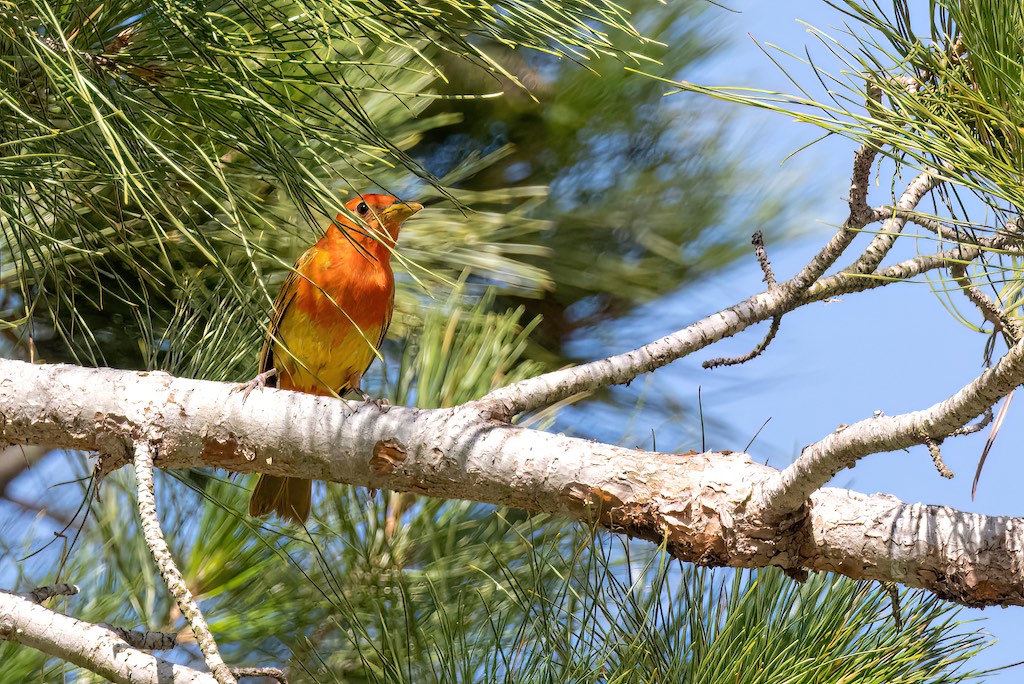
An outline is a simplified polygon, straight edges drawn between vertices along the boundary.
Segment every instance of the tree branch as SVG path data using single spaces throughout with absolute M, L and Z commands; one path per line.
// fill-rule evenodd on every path
M 798 306 L 803 295 L 838 259 L 852 242 L 859 231 L 872 220 L 873 213 L 866 201 L 869 184 L 871 165 L 878 151 L 872 145 L 863 145 L 855 152 L 849 204 L 851 212 L 842 227 L 819 252 L 790 280 L 769 290 L 694 325 L 627 353 L 530 378 L 492 392 L 480 400 L 478 405 L 494 419 L 508 421 L 523 412 L 550 405 L 574 395 L 610 385 L 627 384 L 640 375 L 654 370 L 727 336 L 733 335 L 751 324 L 786 313 Z
M 886 221 L 882 229 L 874 238 L 856 262 L 844 270 L 849 273 L 865 274 L 874 272 L 892 248 L 907 223 L 906 212 L 913 211 L 926 194 L 936 187 L 941 182 L 936 171 L 932 169 L 921 173 L 909 184 L 898 201 L 895 208 L 886 216 L 886 210 L 874 210 L 868 223 L 884 219 Z
M 782 316 L 781 314 L 772 318 L 769 330 L 761 342 L 752 351 L 737 357 L 721 357 L 703 361 L 702 368 L 709 369 L 724 366 L 739 365 L 754 359 L 764 352 L 775 338 L 781 325 Z M 763 280 L 771 291 L 777 288 L 777 283 L 765 246 L 762 233 L 759 229 L 752 235 L 752 243 L 755 249 L 755 253 L 764 275 Z
M 144 537 L 166 585 L 174 597 L 178 606 L 190 625 L 208 666 L 219 684 L 236 684 L 236 679 L 221 657 L 214 638 L 204 617 L 175 563 L 164 537 L 157 514 L 154 484 L 153 463 L 154 459 L 152 446 L 143 438 L 136 443 L 134 451 L 134 463 L 137 482 L 138 506 Z
M 132 647 L 109 628 L 79 620 L 43 607 L 30 598 L 0 590 L 0 639 L 22 644 L 87 669 L 119 684 L 217 684 L 212 675 L 164 660 Z
M 942 507 L 905 505 L 892 498 L 831 489 L 813 492 L 808 509 L 767 522 L 751 514 L 749 503 L 779 476 L 778 470 L 754 463 L 742 453 L 682 455 L 646 452 L 522 428 L 490 420 L 471 405 L 450 409 L 422 410 L 391 406 L 385 413 L 373 405 L 270 389 L 253 393 L 244 404 L 234 385 L 177 378 L 162 374 L 0 361 L 0 438 L 10 442 L 102 451 L 109 466 L 130 460 L 130 445 L 144 439 L 155 446 L 159 467 L 216 466 L 238 471 L 305 477 L 448 498 L 459 498 L 565 515 L 666 545 L 675 557 L 700 564 L 836 571 L 851 577 L 901 582 L 968 605 L 1024 605 L 1024 520 L 971 515 Z M 919 420 L 879 418 L 879 431 L 900 435 L 905 422 L 917 428 Z M 991 373 L 1002 379 L 1012 370 L 1005 359 Z M 957 405 L 954 415 L 968 417 L 969 407 Z M 863 434 L 855 425 L 837 436 Z M 944 425 L 932 422 L 930 434 L 941 433 Z
M 1024 342 L 1017 342 L 997 363 L 951 397 L 922 411 L 899 415 L 874 417 L 844 428 L 807 447 L 793 463 L 767 483 L 752 503 L 755 514 L 767 518 L 788 514 L 798 509 L 812 493 L 827 483 L 840 471 L 853 466 L 859 459 L 871 454 L 896 450 L 927 443 L 927 439 L 942 440 L 985 411 L 1024 382 Z

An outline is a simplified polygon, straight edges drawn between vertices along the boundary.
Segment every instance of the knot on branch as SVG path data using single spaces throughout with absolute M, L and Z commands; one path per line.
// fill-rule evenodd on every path
M 100 626 L 110 630 L 131 647 L 142 650 L 172 650 L 177 644 L 177 634 L 173 633 L 157 632 L 142 630 L 134 630 L 117 627 L 106 623 L 100 623 Z
M 378 477 L 386 477 L 391 475 L 396 467 L 405 461 L 407 454 L 407 448 L 400 442 L 394 439 L 380 440 L 375 444 L 369 463 L 370 470 Z

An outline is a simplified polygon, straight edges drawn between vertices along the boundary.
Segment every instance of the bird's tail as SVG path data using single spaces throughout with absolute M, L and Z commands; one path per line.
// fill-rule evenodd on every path
M 312 481 L 307 479 L 276 476 L 261 474 L 250 498 L 249 507 L 249 515 L 256 517 L 274 512 L 283 519 L 295 521 L 300 524 L 304 523 L 308 517 L 310 509 Z

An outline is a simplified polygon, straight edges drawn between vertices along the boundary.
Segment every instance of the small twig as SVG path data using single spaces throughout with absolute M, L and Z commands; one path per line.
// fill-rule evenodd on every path
M 41 603 L 55 596 L 72 596 L 79 593 L 79 588 L 75 585 L 64 583 L 50 585 L 37 588 L 23 595 L 36 603 Z
M 170 633 L 142 630 L 132 630 L 118 627 L 102 622 L 100 626 L 108 629 L 129 645 L 140 650 L 171 650 L 177 645 L 177 637 L 176 633 Z
M 138 505 L 144 536 L 165 583 L 191 627 L 209 668 L 219 684 L 237 684 L 234 676 L 223 660 L 211 631 L 174 561 L 164 537 L 157 515 L 153 470 L 154 456 L 150 444 L 140 440 L 135 446 L 134 463 L 137 481 Z
M 274 679 L 281 684 L 287 684 L 287 680 L 283 671 L 277 668 L 271 667 L 237 667 L 231 669 L 232 673 L 238 678 L 263 677 Z
M 993 421 L 994 415 L 991 406 L 985 409 L 980 419 L 975 423 L 965 425 L 949 434 L 951 437 L 967 435 L 977 433 L 986 427 Z
M 764 274 L 764 281 L 768 286 L 769 290 L 775 288 L 777 284 L 766 250 L 762 231 L 758 230 L 752 236 L 752 243 L 754 246 L 756 256 Z
M 704 361 L 702 365 L 704 369 L 712 369 L 718 367 L 743 364 L 757 357 L 764 352 L 774 339 L 778 332 L 783 315 L 777 315 L 772 318 L 770 329 L 761 343 L 748 353 L 737 357 L 719 357 Z M 766 251 L 762 232 L 758 230 L 752 236 L 752 243 L 755 249 L 755 253 L 764 275 L 763 281 L 767 284 L 769 292 L 776 290 L 778 286 L 771 264 Z
M 950 274 L 960 287 L 965 295 L 981 312 L 984 318 L 1003 332 L 1010 346 L 1024 337 L 1024 333 L 1019 322 L 1010 316 L 974 285 L 966 275 L 966 263 L 955 263 L 950 268 Z
M 710 369 L 725 366 L 738 365 L 749 361 L 755 358 L 765 351 L 777 334 L 783 317 L 780 315 L 772 318 L 770 329 L 763 340 L 752 350 L 746 354 L 736 357 L 720 357 L 704 361 L 702 365 L 704 369 Z
M 922 440 L 928 449 L 936 469 L 942 478 L 951 479 L 954 477 L 954 473 L 946 466 L 942 458 L 940 446 L 940 442 L 931 437 L 926 435 L 922 435 Z
M 901 613 L 901 607 L 898 586 L 893 582 L 883 583 L 883 586 L 887 591 L 890 597 L 890 602 L 893 618 L 897 632 L 902 631 L 903 623 Z

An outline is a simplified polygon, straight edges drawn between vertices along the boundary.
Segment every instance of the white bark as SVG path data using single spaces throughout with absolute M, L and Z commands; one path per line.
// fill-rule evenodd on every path
M 48 609 L 23 596 L 0 591 L 0 641 L 7 640 L 24 645 L 90 670 L 118 684 L 216 684 L 216 680 L 210 674 L 172 663 L 132 647 L 109 628 L 82 621 Z
M 210 628 L 174 560 L 164 537 L 157 513 L 153 468 L 154 458 L 153 451 L 147 441 L 139 440 L 135 445 L 134 462 L 137 484 L 137 502 L 143 534 L 165 583 L 190 626 L 208 666 L 219 684 L 236 684 L 236 679 L 222 658 Z
M 609 528 L 654 541 L 664 540 L 675 557 L 704 564 L 740 567 L 780 566 L 791 571 L 828 570 L 854 577 L 902 582 L 968 605 L 1024 605 L 1024 520 L 973 515 L 938 506 L 905 505 L 887 496 L 866 496 L 843 490 L 820 489 L 796 513 L 766 522 L 751 512 L 749 503 L 779 472 L 739 454 L 678 455 L 637 451 L 493 422 L 471 405 L 456 409 L 430 410 L 375 406 L 270 389 L 253 393 L 244 403 L 233 385 L 176 378 L 163 374 L 0 361 L 0 438 L 13 442 L 103 451 L 106 468 L 128 461 L 128 445 L 146 439 L 155 447 L 159 467 L 219 466 L 238 471 L 298 476 L 452 498 L 462 498 L 595 520 Z
M 882 416 L 868 419 L 842 429 L 807 447 L 794 462 L 771 480 L 755 498 L 753 505 L 759 516 L 769 517 L 790 512 L 800 507 L 810 494 L 824 485 L 842 469 L 852 467 L 859 459 L 871 454 L 897 450 L 931 442 L 938 443 L 984 412 L 1024 382 L 1024 342 L 1018 342 L 992 367 L 951 397 L 924 410 L 896 416 Z
M 508 421 L 521 413 L 556 403 L 575 395 L 610 385 L 627 384 L 640 375 L 657 369 L 728 336 L 734 335 L 755 323 L 778 317 L 810 301 L 805 295 L 848 248 L 860 230 L 876 218 L 866 201 L 869 185 L 871 165 L 877 153 L 873 146 L 864 145 L 855 153 L 849 200 L 850 213 L 843 225 L 817 254 L 791 279 L 681 330 L 626 353 L 530 378 L 496 390 L 484 397 L 478 405 L 495 419 Z
M 942 252 L 915 257 L 880 270 L 868 276 L 858 273 L 843 272 L 817 280 L 805 290 L 794 290 L 793 282 L 804 279 L 799 276 L 788 283 L 758 294 L 660 339 L 625 353 L 529 378 L 492 392 L 477 402 L 478 407 L 498 420 L 507 420 L 520 413 L 555 403 L 580 393 L 615 384 L 626 384 L 640 375 L 657 369 L 727 337 L 735 335 L 753 325 L 781 315 L 801 306 L 838 296 L 882 287 L 977 258 L 985 248 L 997 245 L 1006 248 L 1002 240 L 991 240 L 980 246 L 958 246 Z M 843 242 L 834 238 L 836 250 Z M 851 230 L 836 235 L 854 235 Z

